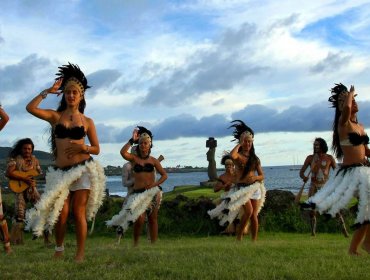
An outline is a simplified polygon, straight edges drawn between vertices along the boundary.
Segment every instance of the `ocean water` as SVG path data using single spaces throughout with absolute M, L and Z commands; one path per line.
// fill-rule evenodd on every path
M 277 189 L 291 191 L 295 193 L 299 190 L 303 183 L 303 182 L 299 176 L 299 172 L 300 166 L 276 166 L 274 167 L 265 167 L 263 168 L 265 180 L 265 186 L 267 190 Z M 163 191 L 166 192 L 172 191 L 175 186 L 186 185 L 198 185 L 202 182 L 208 180 L 207 172 L 190 172 L 188 173 L 168 173 L 168 178 L 162 185 Z M 107 185 L 110 195 L 126 196 L 128 190 L 122 186 L 121 176 L 109 176 L 107 179 Z M 218 175 L 223 173 L 221 170 Z

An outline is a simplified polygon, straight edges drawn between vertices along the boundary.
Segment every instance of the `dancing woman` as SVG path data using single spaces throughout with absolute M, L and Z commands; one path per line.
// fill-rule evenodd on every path
M 51 146 L 55 161 L 55 168 L 50 167 L 46 176 L 46 183 L 45 192 L 34 208 L 27 212 L 26 229 L 32 229 L 34 234 L 38 236 L 45 230 L 50 230 L 55 226 L 56 247 L 54 257 L 62 257 L 64 250 L 64 239 L 70 206 L 73 212 L 76 229 L 77 251 L 74 259 L 78 262 L 84 261 L 84 252 L 87 233 L 87 220 L 92 220 L 103 200 L 105 193 L 105 178 L 104 171 L 100 164 L 92 159 L 91 154 L 99 155 L 100 147 L 93 120 L 83 115 L 86 104 L 85 92 L 88 87 L 85 76 L 78 66 L 70 63 L 59 68 L 58 77 L 52 87 L 43 91 L 32 100 L 26 107 L 27 111 L 33 115 L 50 123 L 51 127 Z M 48 94 L 63 94 L 59 107 L 55 110 L 39 108 L 39 104 L 46 98 Z M 86 135 L 89 141 L 90 145 L 85 144 Z
M 357 117 L 358 107 L 354 97 L 356 96 L 354 86 L 351 86 L 350 91 L 342 84 L 337 84 L 331 90 L 332 95 L 329 99 L 335 109 L 335 115 L 333 125 L 333 138 L 332 147 L 338 159 L 343 159 L 342 165 L 338 172 L 327 183 L 320 191 L 308 200 L 303 206 L 315 209 L 322 213 L 328 213 L 334 217 L 337 213 L 347 205 L 354 196 L 358 196 L 358 211 L 355 226 L 356 230 L 353 235 L 349 250 L 349 254 L 354 255 L 359 255 L 358 248 L 363 240 L 363 248 L 370 254 L 370 231 L 368 230 L 370 221 L 370 172 L 369 163 L 366 158 L 370 155 L 370 151 L 368 148 L 369 137 L 365 133 L 364 128 L 358 121 Z
M 237 229 L 237 240 L 241 241 L 244 230 L 249 220 L 251 220 L 251 226 L 252 240 L 256 242 L 258 231 L 258 215 L 264 203 L 266 191 L 263 182 L 264 176 L 259 158 L 256 156 L 253 143 L 254 139 L 254 133 L 252 129 L 239 120 L 234 120 L 232 127 L 234 127 L 234 140 L 240 141 L 233 149 L 230 154 L 235 164 L 236 170 L 236 187 L 227 194 L 222 203 L 214 209 L 207 212 L 212 218 L 217 217 L 220 221 L 220 225 L 229 224 L 238 218 L 240 210 L 243 210 Z
M 0 188 L 0 234 L 3 240 L 4 244 L 4 249 L 6 254 L 10 254 L 11 252 L 10 239 L 7 222 L 4 216 L 2 204 L 1 190 L 1 186 Z M 0 104 L 0 130 L 2 130 L 5 126 L 9 120 L 9 117 L 5 111 Z
M 148 217 L 149 231 L 151 243 L 155 243 L 158 237 L 158 213 L 160 205 L 162 192 L 160 186 L 167 178 L 167 174 L 161 165 L 159 160 L 150 156 L 152 145 L 152 133 L 145 128 L 140 126 L 133 131 L 132 138 L 122 147 L 121 152 L 122 157 L 132 163 L 134 179 L 133 193 L 128 198 L 126 203 L 121 211 L 110 220 L 106 222 L 108 226 L 121 226 L 125 232 L 130 224 L 134 223 L 134 246 L 137 246 L 145 219 L 146 214 Z M 135 154 L 128 152 L 129 148 L 135 143 L 139 143 Z M 155 173 L 156 170 L 160 175 L 157 181 Z

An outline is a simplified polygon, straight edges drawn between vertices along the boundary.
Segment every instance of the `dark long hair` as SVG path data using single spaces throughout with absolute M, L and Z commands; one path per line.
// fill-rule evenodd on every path
M 335 115 L 334 120 L 332 125 L 333 133 L 332 143 L 332 147 L 331 147 L 337 159 L 341 159 L 343 156 L 343 152 L 340 143 L 338 129 L 339 119 L 341 115 L 341 112 L 338 105 L 339 96 L 342 92 L 347 91 L 348 93 L 348 91 L 347 87 L 340 83 L 339 84 L 335 84 L 335 87 L 331 88 L 331 94 L 333 94 L 329 97 L 328 101 L 332 103 L 332 107 L 335 108 Z
M 32 151 L 34 151 L 34 145 L 33 141 L 29 138 L 25 138 L 18 140 L 14 145 L 12 149 L 9 154 L 9 158 L 14 158 L 19 155 L 22 155 L 22 147 L 27 144 L 33 145 L 32 146 Z
M 256 154 L 255 153 L 254 145 L 253 142 L 250 150 L 249 153 L 249 158 L 245 166 L 242 174 L 241 179 L 245 177 L 249 172 L 255 169 L 256 169 L 257 165 L 259 164 L 260 160 Z M 240 147 L 239 151 L 242 151 L 242 147 Z
M 314 142 L 318 141 L 317 142 L 319 143 L 321 152 L 326 153 L 327 153 L 328 149 L 328 147 L 326 141 L 322 138 L 319 137 L 315 139 Z
M 245 166 L 242 174 L 241 179 L 245 177 L 249 172 L 256 168 L 260 161 L 260 160 L 255 153 L 254 144 L 253 142 L 250 150 L 249 153 L 249 158 Z M 247 132 L 251 133 L 254 138 L 254 131 L 242 121 L 240 120 L 235 120 L 230 123 L 234 123 L 229 128 L 233 127 L 234 129 L 233 134 L 234 138 L 232 141 L 239 140 L 242 133 Z M 240 147 L 238 151 L 238 152 L 242 152 L 242 147 Z

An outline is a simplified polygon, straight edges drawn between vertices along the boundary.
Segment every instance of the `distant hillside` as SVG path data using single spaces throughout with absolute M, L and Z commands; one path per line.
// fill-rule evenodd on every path
M 38 158 L 41 164 L 46 164 L 51 163 L 52 159 L 52 155 L 50 153 L 42 151 L 35 150 L 33 154 Z M 5 163 L 12 148 L 10 147 L 0 147 L 0 163 Z

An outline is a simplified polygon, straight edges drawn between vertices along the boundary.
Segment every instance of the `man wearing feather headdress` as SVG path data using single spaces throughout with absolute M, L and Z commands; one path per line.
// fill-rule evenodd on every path
M 228 193 L 223 200 L 224 201 L 214 209 L 207 212 L 212 218 L 217 217 L 220 221 L 221 225 L 233 223 L 238 217 L 240 210 L 243 210 L 243 214 L 238 222 L 237 233 L 237 240 L 242 240 L 244 230 L 249 220 L 251 224 L 251 233 L 252 241 L 256 241 L 258 233 L 258 215 L 264 203 L 266 190 L 263 182 L 264 176 L 259 158 L 256 156 L 254 148 L 254 131 L 241 120 L 235 120 L 230 127 L 234 128 L 233 134 L 238 143 L 232 150 L 230 154 L 236 168 L 236 188 Z
M 85 97 L 86 91 L 89 87 L 85 76 L 78 66 L 70 63 L 59 68 L 58 77 L 52 87 L 43 91 L 32 100 L 26 108 L 31 114 L 50 123 L 51 127 L 51 146 L 55 161 L 55 168 L 49 168 L 46 178 L 46 191 L 34 208 L 27 212 L 27 219 L 26 228 L 32 230 L 35 235 L 39 235 L 45 229 L 51 229 L 55 226 L 56 246 L 54 256 L 58 258 L 64 255 L 64 239 L 69 211 L 72 207 L 76 229 L 77 249 L 75 257 L 76 262 L 84 261 L 85 243 L 87 232 L 87 220 L 92 220 L 95 216 L 99 207 L 102 203 L 105 195 L 105 177 L 103 168 L 98 162 L 93 160 L 91 154 L 97 155 L 100 151 L 98 138 L 93 120 L 84 115 L 84 111 L 86 104 Z M 55 110 L 39 108 L 39 104 L 50 94 L 62 95 L 59 107 Z M 85 142 L 87 137 L 89 145 Z

